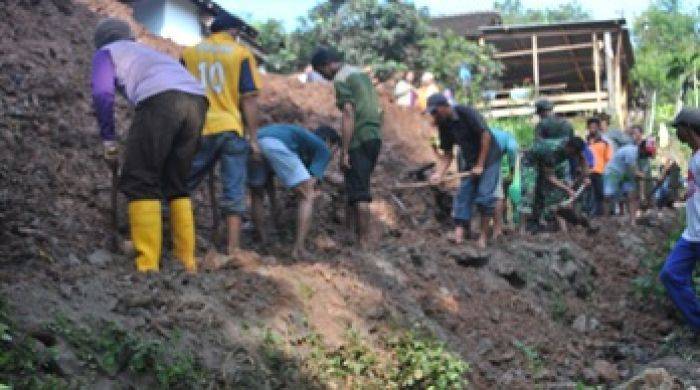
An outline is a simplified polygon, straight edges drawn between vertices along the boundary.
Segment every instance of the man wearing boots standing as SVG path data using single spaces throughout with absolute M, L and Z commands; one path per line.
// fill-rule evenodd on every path
M 97 50 L 93 58 L 92 71 L 92 98 L 103 141 L 105 158 L 114 165 L 118 159 L 118 145 L 115 131 L 114 112 L 115 90 L 121 91 L 136 109 L 126 142 L 125 159 L 120 180 L 120 188 L 129 201 L 128 212 L 132 240 L 137 253 L 136 266 L 140 272 L 158 271 L 162 240 L 161 199 L 168 199 L 170 207 L 170 218 L 175 256 L 182 262 L 188 272 L 196 272 L 194 223 L 191 202 L 186 182 L 193 157 L 196 151 L 208 103 L 200 84 L 173 59 L 144 45 L 134 42 L 134 36 L 128 24 L 120 19 L 110 18 L 101 21 L 96 27 L 94 41 Z

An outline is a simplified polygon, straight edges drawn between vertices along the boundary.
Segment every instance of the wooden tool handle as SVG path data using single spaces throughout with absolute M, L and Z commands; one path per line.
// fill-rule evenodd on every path
M 469 177 L 473 175 L 472 171 L 468 171 L 450 175 L 448 175 L 442 178 L 439 182 L 435 183 L 431 183 L 430 181 L 423 181 L 404 183 L 398 183 L 390 189 L 394 190 L 398 190 L 419 188 L 431 186 L 439 184 L 450 181 L 455 179 L 459 179 Z

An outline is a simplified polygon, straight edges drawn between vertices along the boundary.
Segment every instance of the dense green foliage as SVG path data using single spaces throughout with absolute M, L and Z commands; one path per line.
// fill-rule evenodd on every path
M 307 351 L 300 365 L 290 363 L 281 352 L 285 343 L 282 338 L 269 330 L 265 333 L 263 354 L 267 364 L 273 371 L 274 376 L 283 376 L 300 369 L 307 379 L 305 388 L 389 389 L 460 389 L 467 385 L 466 375 L 471 367 L 457 355 L 447 350 L 444 344 L 429 336 L 410 331 L 402 332 L 388 340 L 381 341 L 384 352 L 375 350 L 367 339 L 363 339 L 356 331 L 349 329 L 346 334 L 344 344 L 337 348 L 328 348 L 320 335 L 313 331 L 294 343 Z
M 111 376 L 124 371 L 139 375 L 154 376 L 160 388 L 192 388 L 203 384 L 207 376 L 205 371 L 195 360 L 191 353 L 184 351 L 180 351 L 175 347 L 177 340 L 170 340 L 164 341 L 142 339 L 112 323 L 105 323 L 97 330 L 79 326 L 62 316 L 58 316 L 54 322 L 49 325 L 50 330 L 64 339 L 73 349 L 81 361 L 87 362 L 91 368 L 107 374 Z
M 588 10 L 584 9 L 580 3 L 575 0 L 552 7 L 539 8 L 537 9 L 525 8 L 520 0 L 496 0 L 493 8 L 500 12 L 504 24 L 524 24 L 547 23 L 574 21 L 580 21 L 592 19 L 592 16 Z
M 661 0 L 654 3 L 634 21 L 634 30 L 636 47 L 635 54 L 635 66 L 633 72 L 633 78 L 644 91 L 650 96 L 653 91 L 657 91 L 659 102 L 674 103 L 682 83 L 692 71 L 694 67 L 700 70 L 700 8 L 685 13 L 680 0 Z
M 285 32 L 280 22 L 273 20 L 257 25 L 260 32 L 259 41 L 268 53 L 268 65 L 272 71 L 283 72 L 299 71 L 308 64 L 313 49 L 320 44 L 337 48 L 349 63 L 371 67 L 374 74 L 383 81 L 399 70 L 432 71 L 443 86 L 456 90 L 458 96 L 474 98 L 485 81 L 495 78 L 499 74 L 501 67 L 490 55 L 491 49 L 449 32 L 443 34 L 431 29 L 427 12 L 417 8 L 412 3 L 399 1 L 362 0 L 324 1 L 311 9 L 307 17 L 300 20 L 300 27 L 290 33 Z M 463 63 L 471 69 L 474 79 L 468 91 L 463 91 L 459 88 L 458 77 L 459 68 Z
M 57 351 L 51 348 L 41 348 L 35 340 L 25 335 L 21 331 L 11 319 L 8 312 L 8 308 L 4 300 L 0 296 L 0 390 L 5 386 L 13 386 L 17 388 L 44 389 L 67 388 L 70 384 L 56 372 L 55 367 L 51 367 L 51 362 Z
M 482 47 L 450 31 L 448 31 L 440 35 L 429 36 L 420 42 L 420 68 L 430 70 L 440 82 L 454 90 L 459 101 L 466 99 L 471 102 L 478 100 L 481 94 L 482 87 L 489 81 L 499 75 L 502 69 L 501 64 L 493 59 L 491 46 Z M 459 70 L 460 64 L 468 64 L 471 69 L 478 70 L 472 74 L 473 78 L 468 90 L 460 89 Z

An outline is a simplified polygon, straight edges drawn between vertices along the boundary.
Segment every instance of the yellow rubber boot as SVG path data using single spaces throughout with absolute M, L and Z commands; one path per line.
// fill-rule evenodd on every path
M 162 238 L 161 203 L 159 200 L 137 200 L 129 202 L 128 207 L 128 211 L 132 241 L 137 254 L 136 261 L 137 270 L 141 272 L 158 271 L 161 252 Z
M 170 201 L 170 220 L 172 235 L 174 254 L 182 263 L 188 272 L 193 273 L 197 271 L 197 266 L 195 258 L 195 230 L 192 204 L 190 198 L 178 198 Z

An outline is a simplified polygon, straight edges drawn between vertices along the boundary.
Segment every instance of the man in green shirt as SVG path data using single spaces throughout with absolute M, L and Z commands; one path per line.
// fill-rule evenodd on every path
M 535 129 L 535 139 L 551 139 L 568 138 L 574 136 L 573 126 L 565 119 L 555 115 L 553 111 L 554 107 L 553 103 L 551 101 L 544 99 L 540 99 L 535 103 L 536 113 L 539 116 L 540 120 Z
M 368 243 L 370 222 L 369 201 L 371 203 L 370 180 L 377 161 L 381 146 L 381 132 L 382 114 L 377 94 L 369 77 L 361 69 L 343 63 L 340 55 L 335 49 L 320 47 L 314 52 L 311 61 L 314 70 L 333 83 L 336 95 L 336 104 L 342 113 L 341 131 L 342 143 L 340 153 L 340 166 L 345 175 L 345 182 L 347 203 L 346 221 L 350 229 L 354 228 L 361 246 L 366 247 Z

